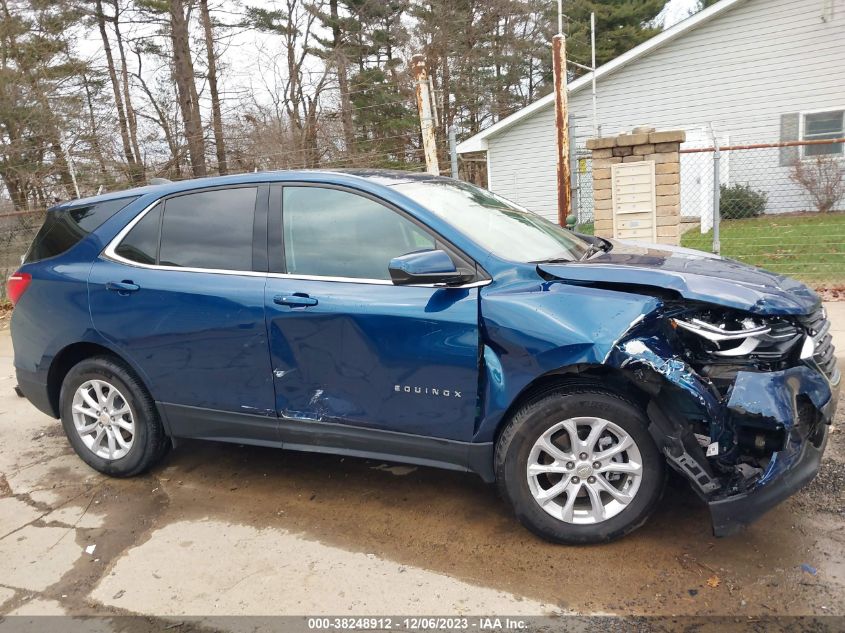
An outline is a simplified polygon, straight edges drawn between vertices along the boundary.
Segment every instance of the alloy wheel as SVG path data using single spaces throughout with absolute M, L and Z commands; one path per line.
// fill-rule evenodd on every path
M 556 519 L 573 524 L 594 524 L 603 522 L 622 512 L 633 500 L 641 484 L 643 473 L 642 457 L 635 441 L 625 430 L 612 422 L 598 417 L 577 417 L 564 420 L 551 426 L 536 440 L 529 454 L 526 473 L 530 491 L 538 505 Z
M 103 380 L 96 379 L 86 381 L 77 388 L 72 401 L 72 416 L 75 429 L 88 449 L 100 458 L 113 461 L 124 457 L 130 450 L 134 442 L 136 429 L 132 411 L 124 395 L 113 385 Z

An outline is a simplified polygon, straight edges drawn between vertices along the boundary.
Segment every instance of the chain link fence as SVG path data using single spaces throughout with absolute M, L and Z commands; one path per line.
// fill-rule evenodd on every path
M 712 138 L 700 137 L 682 145 L 680 158 L 681 186 L 681 246 L 713 252 L 779 273 L 795 277 L 816 287 L 845 287 L 845 138 L 820 141 L 755 143 L 754 139 L 718 138 L 719 148 L 716 152 Z M 577 217 L 576 230 L 591 234 L 593 229 L 592 154 L 583 146 L 592 133 L 583 124 L 576 124 L 572 156 L 573 182 L 573 212 Z
M 825 142 L 755 143 L 734 143 L 718 147 L 681 148 L 681 182 L 682 246 L 716 252 L 731 258 L 801 279 L 815 286 L 845 285 L 845 160 L 842 141 L 830 140 Z
M 590 119 L 572 116 L 570 120 L 570 128 L 572 152 L 572 193 L 573 213 L 576 218 L 575 229 L 580 232 L 592 234 L 594 218 L 592 176 L 592 152 L 586 148 L 586 140 L 596 135 Z
M 36 211 L 0 213 L 0 273 L 2 277 L 0 287 L 0 301 L 6 301 L 6 279 L 17 270 L 21 263 L 22 258 L 44 220 L 45 210 Z

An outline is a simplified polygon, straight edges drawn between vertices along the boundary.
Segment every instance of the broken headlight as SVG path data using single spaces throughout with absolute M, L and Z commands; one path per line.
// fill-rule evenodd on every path
M 780 371 L 795 364 L 801 351 L 801 342 L 805 337 L 804 332 L 794 323 L 784 318 L 767 318 L 736 312 L 713 309 L 677 314 L 670 322 L 679 336 L 682 347 L 681 353 L 689 364 L 703 376 L 710 380 L 716 389 L 723 394 L 727 393 L 736 377 L 737 372 L 752 369 L 760 371 Z
M 770 323 L 750 317 L 746 317 L 739 321 L 731 321 L 727 319 L 713 324 L 700 318 L 692 318 L 688 320 L 677 318 L 673 320 L 676 327 L 698 335 L 709 343 L 710 352 L 716 357 L 742 357 L 758 352 L 766 353 L 767 348 L 779 347 L 779 344 L 796 340 L 800 336 L 798 328 L 786 322 Z
M 712 362 L 716 360 L 740 362 L 752 360 L 764 362 L 774 362 L 786 360 L 803 336 L 801 331 L 795 324 L 783 319 L 771 319 L 747 315 L 715 314 L 710 311 L 672 319 L 672 324 L 683 333 L 691 333 L 698 344 L 695 348 L 702 360 Z

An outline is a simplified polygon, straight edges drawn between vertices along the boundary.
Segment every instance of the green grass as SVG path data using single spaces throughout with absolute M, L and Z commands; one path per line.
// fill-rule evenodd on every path
M 845 213 L 770 216 L 738 220 L 722 220 L 720 227 L 721 255 L 796 278 L 816 287 L 821 287 L 845 284 Z M 697 228 L 685 233 L 681 239 L 682 246 L 707 251 L 712 251 L 712 231 L 702 235 Z

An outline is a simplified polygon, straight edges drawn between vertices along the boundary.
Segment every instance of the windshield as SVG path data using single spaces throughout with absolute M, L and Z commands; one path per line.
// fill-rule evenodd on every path
M 488 191 L 470 184 L 458 181 L 429 180 L 405 182 L 394 185 L 397 190 L 431 211 L 498 257 L 509 260 L 526 263 L 556 259 L 578 261 L 589 249 L 589 245 L 569 231 L 535 214 Z

